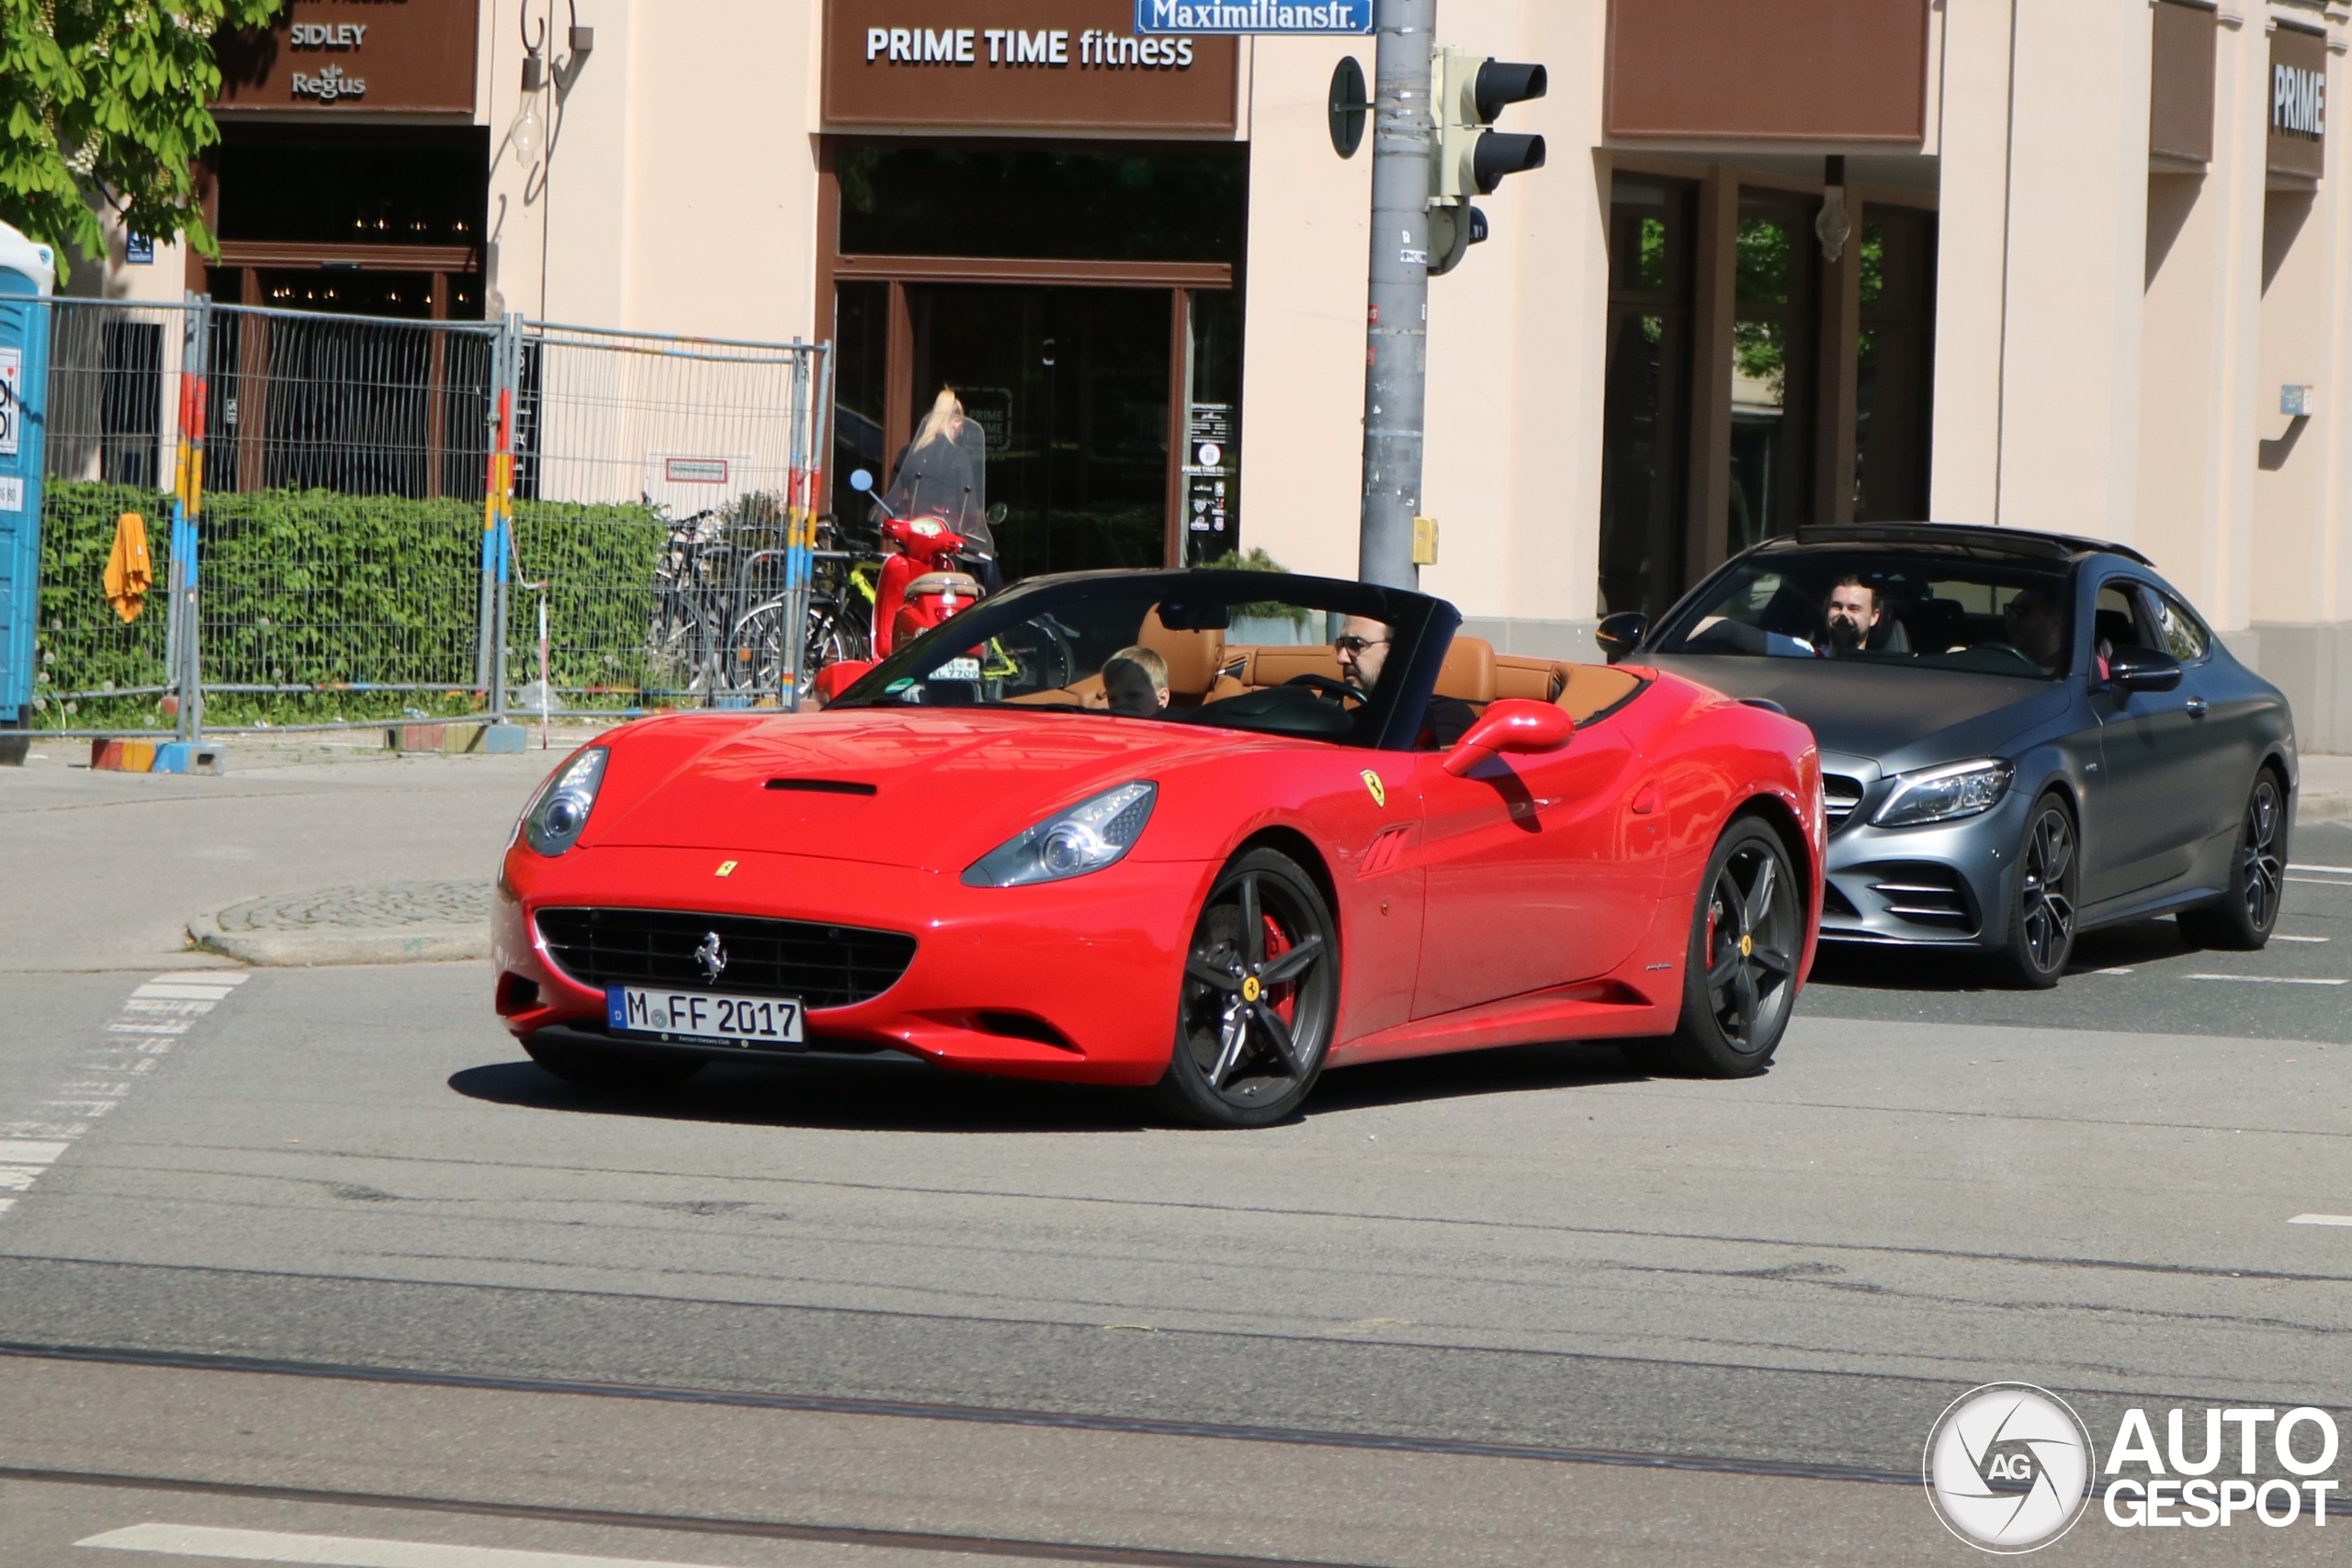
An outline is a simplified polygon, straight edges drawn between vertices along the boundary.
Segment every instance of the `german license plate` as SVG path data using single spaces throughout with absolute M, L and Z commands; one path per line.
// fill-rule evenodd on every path
M 632 987 L 609 987 L 606 992 L 609 1027 L 614 1031 L 675 1041 L 730 1044 L 740 1046 L 797 1045 L 802 1043 L 802 1009 L 797 999 L 733 996 L 714 993 Z

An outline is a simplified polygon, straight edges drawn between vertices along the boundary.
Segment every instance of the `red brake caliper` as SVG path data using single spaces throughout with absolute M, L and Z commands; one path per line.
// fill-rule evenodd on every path
M 1296 986 L 1295 981 L 1270 988 L 1267 1002 L 1287 1025 L 1294 1022 Z M 1291 944 L 1272 916 L 1261 914 L 1265 931 L 1266 962 L 1270 964 L 1289 950 Z

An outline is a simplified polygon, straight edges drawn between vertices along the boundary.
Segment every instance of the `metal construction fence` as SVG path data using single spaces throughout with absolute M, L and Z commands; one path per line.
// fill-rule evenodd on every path
M 28 727 L 51 733 L 127 735 L 381 724 L 389 720 L 618 714 L 672 705 L 798 705 L 812 538 L 831 376 L 829 344 L 731 342 L 559 325 L 511 316 L 492 322 L 417 321 L 220 305 L 195 295 L 180 305 L 52 300 L 37 662 Z M 160 615 L 134 595 L 107 598 L 107 568 L 126 513 L 148 529 Z

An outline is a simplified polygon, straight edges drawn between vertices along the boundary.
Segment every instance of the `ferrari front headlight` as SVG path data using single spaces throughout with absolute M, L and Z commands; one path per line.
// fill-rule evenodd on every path
M 966 886 L 985 887 L 1013 887 L 1068 879 L 1104 869 L 1119 861 L 1136 841 L 1148 820 L 1157 795 L 1156 784 L 1136 781 L 1093 796 L 1040 822 L 974 863 L 961 877 Z
M 574 846 L 585 827 L 599 791 L 608 755 L 606 747 L 587 747 L 552 775 L 523 815 L 521 826 L 525 840 L 536 852 L 557 857 Z
M 2000 801 L 2014 775 L 2014 765 L 2002 760 L 1985 759 L 1900 774 L 1892 779 L 1892 789 L 1871 818 L 1874 826 L 1889 828 L 1912 826 L 1948 821 L 1981 814 Z

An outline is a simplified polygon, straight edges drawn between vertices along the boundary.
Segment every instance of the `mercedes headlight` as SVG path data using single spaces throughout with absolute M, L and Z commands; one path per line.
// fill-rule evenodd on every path
M 525 840 L 536 852 L 557 857 L 574 846 L 584 829 L 595 801 L 608 757 L 608 749 L 600 746 L 586 748 L 551 776 L 524 813 L 521 825 Z
M 1134 782 L 1106 791 L 1041 821 L 976 862 L 962 875 L 964 885 L 985 887 L 1012 887 L 1057 881 L 1091 874 L 1114 864 L 1132 848 L 1145 828 L 1156 800 L 1157 785 L 1148 782 Z
M 1889 795 L 1871 818 L 1874 826 L 1893 828 L 1948 821 L 1977 815 L 1988 810 L 2001 799 L 2014 776 L 2014 765 L 2003 760 L 1981 760 L 1895 775 Z

